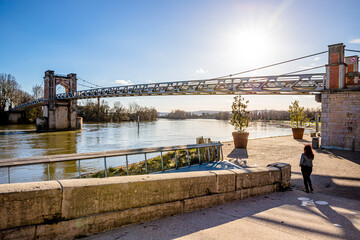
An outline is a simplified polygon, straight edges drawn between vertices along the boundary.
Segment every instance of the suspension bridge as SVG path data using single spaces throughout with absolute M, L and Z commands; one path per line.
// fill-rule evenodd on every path
M 328 46 L 328 50 L 300 57 L 237 73 L 210 79 L 163 82 L 110 87 L 103 87 L 82 79 L 83 81 L 95 86 L 84 90 L 77 90 L 78 80 L 75 73 L 65 75 L 55 74 L 54 71 L 46 71 L 44 79 L 44 97 L 22 104 L 11 109 L 12 114 L 36 106 L 43 106 L 43 118 L 37 120 L 38 130 L 68 130 L 81 128 L 77 114 L 77 100 L 94 98 L 115 97 L 144 96 L 179 95 L 243 95 L 247 94 L 262 95 L 276 94 L 281 95 L 304 95 L 315 94 L 317 101 L 322 102 L 322 146 L 330 145 L 357 148 L 360 143 L 355 143 L 354 138 L 360 136 L 359 116 L 360 110 L 360 88 L 358 67 L 360 58 L 356 55 L 345 56 L 345 51 L 358 53 L 358 50 L 345 49 L 345 45 L 341 43 Z M 280 75 L 270 76 L 240 77 L 239 75 L 303 59 L 317 56 L 317 55 L 328 53 L 328 64 L 300 70 Z M 303 73 L 324 67 L 326 72 L 320 73 Z M 56 88 L 59 84 L 65 88 L 65 93 L 56 93 Z M 344 136 L 339 140 L 338 132 Z
M 245 77 L 233 78 L 224 78 L 204 80 L 196 80 L 142 84 L 123 86 L 96 88 L 78 91 L 56 94 L 55 99 L 60 100 L 88 99 L 91 98 L 116 97 L 139 96 L 179 95 L 213 95 L 256 94 L 312 94 L 324 90 L 325 73 L 316 73 L 314 74 L 286 75 L 274 76 Z M 44 101 L 48 101 L 48 99 L 41 98 L 20 105 L 12 109 L 14 111 L 19 111 L 36 106 L 42 105 Z M 55 75 L 55 79 L 62 79 L 65 77 L 60 75 Z

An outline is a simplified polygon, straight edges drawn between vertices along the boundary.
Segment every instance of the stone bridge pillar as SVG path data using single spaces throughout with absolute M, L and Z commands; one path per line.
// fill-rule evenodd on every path
M 345 57 L 345 45 L 341 44 L 329 45 L 329 58 L 328 65 L 326 65 L 326 76 L 325 89 L 322 93 L 321 101 L 322 103 L 322 110 L 321 141 L 321 147 L 328 149 L 339 149 L 356 151 L 360 151 L 360 85 L 358 81 L 358 56 Z
M 37 130 L 40 131 L 71 130 L 81 129 L 82 119 L 77 117 L 77 100 L 56 100 L 56 86 L 60 85 L 64 87 L 66 92 L 72 92 L 77 91 L 77 81 L 76 74 L 72 73 L 65 76 L 61 75 L 55 75 L 54 71 L 45 71 L 44 84 L 44 96 L 43 117 L 36 120 Z

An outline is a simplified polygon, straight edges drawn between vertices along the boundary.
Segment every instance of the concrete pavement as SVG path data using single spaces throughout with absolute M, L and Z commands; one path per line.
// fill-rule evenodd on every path
M 290 190 L 238 201 L 206 209 L 135 225 L 127 226 L 88 237 L 87 239 L 360 239 L 360 152 L 314 150 L 315 158 L 312 179 L 315 192 L 308 194 L 302 191 L 303 185 L 299 164 L 301 154 L 305 144 L 311 143 L 311 137 L 306 137 L 302 140 L 294 140 L 291 136 L 281 137 L 250 140 L 247 149 L 234 149 L 231 142 L 224 144 L 224 157 L 228 160 L 244 167 L 263 166 L 275 162 L 284 162 L 292 165 L 292 186 Z

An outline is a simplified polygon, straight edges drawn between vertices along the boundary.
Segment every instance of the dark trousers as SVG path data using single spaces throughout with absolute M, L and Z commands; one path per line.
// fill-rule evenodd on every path
M 303 176 L 304 184 L 307 192 L 308 190 L 309 192 L 309 188 L 310 186 L 310 190 L 313 191 L 312 185 L 311 181 L 310 176 L 312 172 L 312 167 L 303 166 L 302 165 L 301 170 Z

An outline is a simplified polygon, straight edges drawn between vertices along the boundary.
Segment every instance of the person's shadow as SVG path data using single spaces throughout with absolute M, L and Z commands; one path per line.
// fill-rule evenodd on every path
M 338 223 L 338 227 L 340 227 L 344 229 L 343 233 L 346 240 L 347 239 L 357 239 L 360 235 L 360 233 L 358 229 L 354 226 L 352 222 L 342 215 L 338 213 L 334 210 L 328 205 L 319 205 L 317 204 L 316 206 L 320 212 L 326 216 L 328 221 L 332 222 L 334 225 Z

